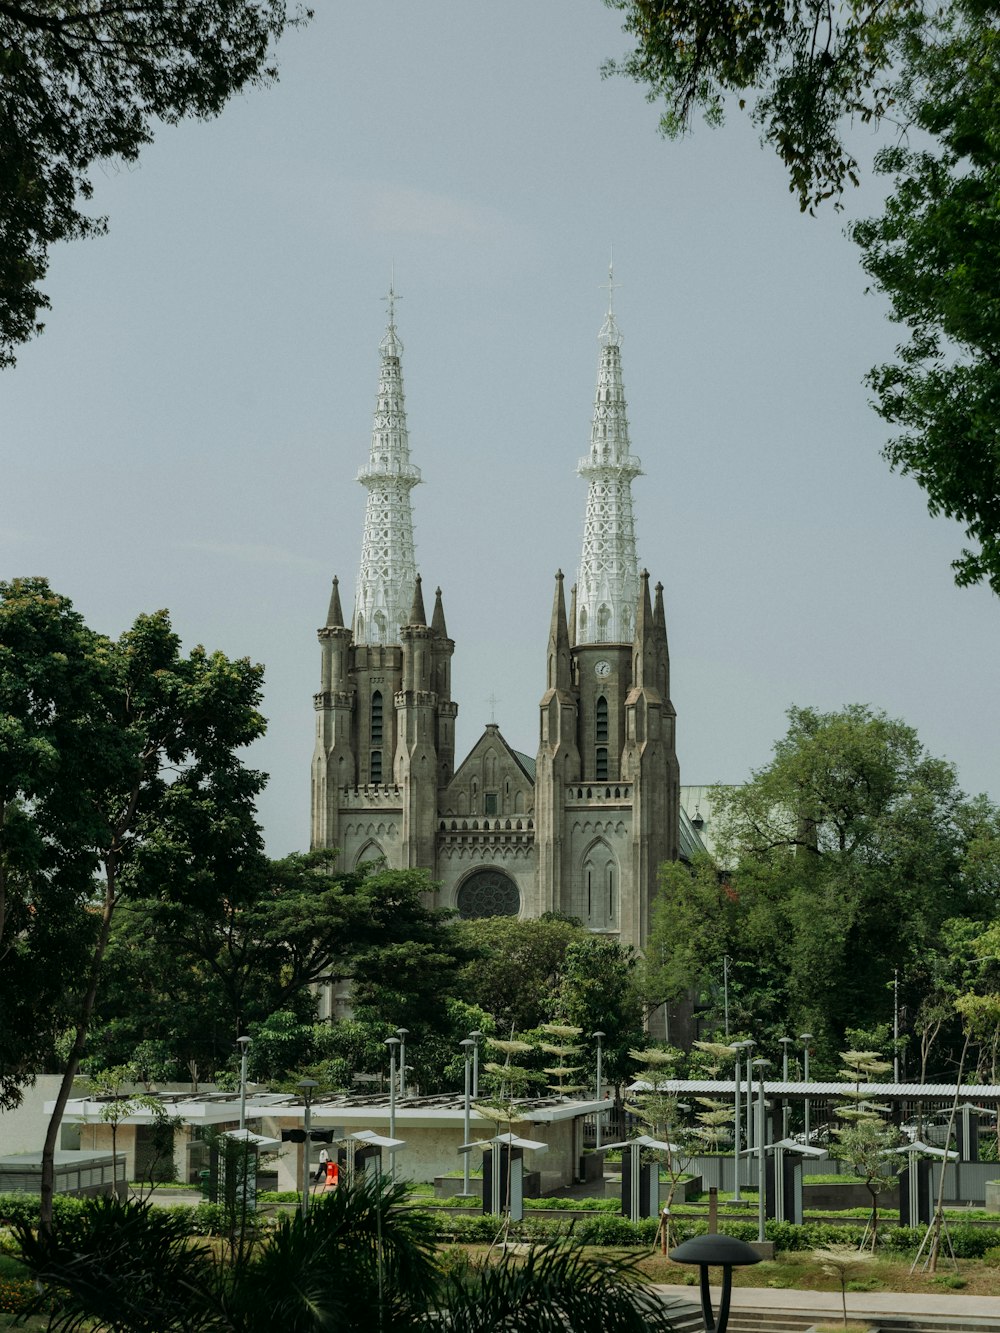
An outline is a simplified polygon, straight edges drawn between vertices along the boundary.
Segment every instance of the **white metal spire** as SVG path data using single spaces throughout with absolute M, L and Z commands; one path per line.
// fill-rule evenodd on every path
M 641 473 L 640 461 L 630 451 L 620 352 L 622 336 L 616 322 L 613 307 L 613 267 L 609 265 L 608 308 L 599 336 L 600 352 L 590 454 L 579 462 L 578 473 L 589 481 L 582 552 L 577 589 L 576 644 L 633 641 L 639 582 L 631 488 L 632 479 Z
M 400 626 L 407 623 L 413 597 L 416 572 L 410 490 L 421 481 L 419 469 L 410 463 L 401 367 L 402 344 L 395 328 L 395 302 L 399 299 L 391 281 L 387 297 L 388 319 L 386 332 L 379 345 L 380 369 L 369 464 L 358 473 L 358 480 L 368 491 L 361 559 L 356 596 L 353 628 L 355 643 L 382 644 L 400 643 Z

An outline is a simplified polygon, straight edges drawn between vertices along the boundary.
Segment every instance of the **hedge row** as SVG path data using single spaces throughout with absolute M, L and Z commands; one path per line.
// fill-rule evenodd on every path
M 622 1216 L 599 1216 L 563 1221 L 555 1219 L 538 1219 L 527 1216 L 522 1222 L 510 1224 L 509 1237 L 517 1241 L 548 1240 L 569 1234 L 588 1245 L 618 1247 L 651 1247 L 655 1241 L 659 1225 L 656 1218 L 643 1219 L 634 1223 Z M 764 1235 L 781 1251 L 808 1251 L 833 1245 L 859 1245 L 864 1228 L 813 1222 L 798 1226 L 785 1222 L 767 1221 Z M 435 1217 L 438 1237 L 469 1243 L 488 1243 L 495 1239 L 502 1223 L 494 1216 L 469 1216 Z M 966 1224 L 948 1227 L 956 1257 L 970 1259 L 980 1258 L 1000 1244 L 1000 1228 L 977 1227 Z M 910 1252 L 918 1249 L 925 1229 L 883 1225 L 879 1233 L 880 1246 L 890 1253 Z M 671 1231 L 676 1243 L 707 1232 L 706 1220 L 673 1219 Z M 747 1241 L 756 1241 L 758 1232 L 756 1222 L 728 1222 L 725 1227 L 725 1234 Z
M 172 1205 L 168 1211 L 185 1219 L 191 1235 L 210 1236 L 227 1234 L 226 1211 L 221 1205 L 205 1202 L 196 1205 Z M 0 1193 L 0 1225 L 11 1225 L 16 1222 L 35 1224 L 39 1219 L 40 1201 L 38 1196 L 25 1193 Z M 87 1203 L 84 1197 L 56 1194 L 53 1199 L 53 1216 L 63 1223 L 71 1223 L 82 1216 Z
M 587 1245 L 618 1247 L 652 1247 L 658 1232 L 658 1218 L 647 1218 L 634 1223 L 620 1215 L 596 1214 L 585 1218 L 559 1219 L 525 1217 L 522 1222 L 510 1224 L 509 1236 L 517 1240 L 547 1240 L 570 1234 Z M 804 1251 L 836 1244 L 859 1244 L 863 1228 L 811 1222 L 798 1226 L 785 1222 L 767 1221 L 764 1234 L 781 1251 Z M 502 1227 L 498 1218 L 478 1214 L 441 1216 L 437 1209 L 427 1209 L 440 1238 L 473 1243 L 490 1243 Z M 975 1259 L 1000 1246 L 1000 1228 L 961 1224 L 948 1227 L 956 1257 Z M 220 1205 L 204 1202 L 194 1205 L 174 1205 L 168 1211 L 185 1219 L 191 1235 L 225 1235 L 228 1229 L 225 1209 Z M 0 1226 L 22 1221 L 31 1224 L 38 1221 L 39 1197 L 22 1193 L 0 1194 Z M 913 1251 L 920 1245 L 925 1230 L 884 1224 L 879 1231 L 880 1246 L 890 1253 Z M 56 1195 L 53 1202 L 54 1216 L 68 1223 L 81 1217 L 87 1201 L 74 1196 Z M 708 1232 L 705 1219 L 674 1218 L 670 1230 L 677 1241 Z M 757 1222 L 727 1222 L 726 1234 L 748 1241 L 757 1240 Z

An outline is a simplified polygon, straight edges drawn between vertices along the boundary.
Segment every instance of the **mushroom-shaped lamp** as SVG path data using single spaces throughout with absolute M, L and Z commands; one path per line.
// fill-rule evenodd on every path
M 759 1262 L 761 1256 L 745 1241 L 719 1234 L 707 1234 L 689 1239 L 670 1252 L 670 1259 L 676 1262 L 699 1265 L 702 1307 L 706 1333 L 725 1333 L 728 1323 L 732 1283 L 732 1269 L 736 1266 L 745 1266 Z M 723 1286 L 717 1322 L 712 1310 L 708 1271 L 711 1266 L 721 1266 L 723 1270 Z

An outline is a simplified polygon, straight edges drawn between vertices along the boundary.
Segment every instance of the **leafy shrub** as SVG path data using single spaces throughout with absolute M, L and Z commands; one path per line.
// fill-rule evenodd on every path
M 893 1254 L 915 1251 L 919 1246 L 923 1238 L 924 1228 L 903 1226 L 879 1227 L 879 1246 Z
M 936 1285 L 954 1290 L 959 1290 L 967 1286 L 967 1281 L 956 1273 L 937 1275 L 931 1279 Z
M 634 1222 L 620 1215 L 610 1215 L 577 1220 L 573 1230 L 574 1238 L 584 1244 L 602 1246 L 622 1246 L 653 1245 L 659 1225 L 658 1218 L 649 1218 Z
M 40 1196 L 21 1192 L 0 1193 L 0 1224 L 8 1226 L 21 1221 L 28 1223 L 37 1222 L 40 1210 Z M 82 1216 L 87 1202 L 83 1197 L 56 1194 L 53 1199 L 53 1219 L 66 1220 Z
M 979 1227 L 968 1224 L 960 1224 L 949 1229 L 952 1244 L 956 1257 L 970 1259 L 982 1258 L 987 1250 L 997 1246 L 1000 1241 L 1000 1230 L 993 1227 Z
M 19 1314 L 28 1307 L 35 1295 L 34 1283 L 25 1279 L 13 1279 L 0 1277 L 0 1313 L 9 1314 Z
M 620 1200 L 613 1198 L 542 1198 L 524 1200 L 525 1210 L 540 1209 L 562 1211 L 591 1211 L 605 1213 L 618 1213 L 621 1207 Z
M 982 1257 L 985 1263 L 995 1267 L 1000 1267 L 1000 1246 L 995 1245 L 985 1250 Z

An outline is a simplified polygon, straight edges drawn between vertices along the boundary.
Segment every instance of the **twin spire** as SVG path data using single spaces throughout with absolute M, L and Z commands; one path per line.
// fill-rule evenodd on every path
M 410 492 L 421 480 L 420 471 L 410 461 L 401 365 L 402 344 L 395 327 L 395 290 L 389 285 L 387 330 L 379 346 L 380 366 L 369 463 L 358 473 L 358 480 L 368 491 L 353 627 L 355 644 L 398 644 L 400 626 L 406 624 L 416 577 L 416 572 Z
M 605 642 L 623 643 L 632 641 L 639 584 L 631 485 L 633 478 L 641 473 L 640 460 L 631 454 L 621 361 L 621 335 L 613 311 L 614 274 L 609 267 L 608 308 L 599 336 L 600 349 L 590 452 L 578 465 L 578 473 L 589 481 L 581 560 L 577 584 L 576 642 L 581 644 Z
M 590 450 L 577 469 L 589 482 L 580 568 L 573 600 L 571 625 L 576 643 L 627 643 L 633 641 L 640 589 L 631 488 L 632 479 L 641 473 L 640 461 L 631 453 L 621 363 L 622 336 L 613 309 L 613 270 L 609 267 L 607 311 L 599 335 L 600 348 Z M 386 331 L 379 345 L 379 379 L 368 466 L 359 471 L 358 480 L 368 491 L 352 633 L 356 644 L 383 645 L 400 643 L 400 627 L 409 623 L 427 624 L 416 566 L 410 491 L 421 481 L 420 470 L 410 462 L 401 363 L 403 347 L 394 322 L 398 296 L 390 282 Z M 344 623 L 335 579 L 327 625 Z M 444 616 L 438 589 L 432 626 L 445 637 Z

